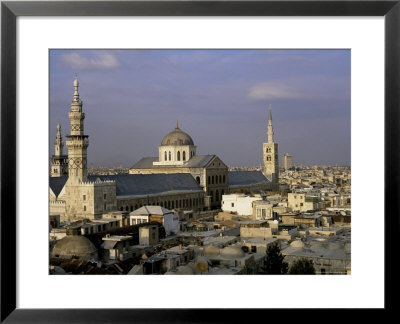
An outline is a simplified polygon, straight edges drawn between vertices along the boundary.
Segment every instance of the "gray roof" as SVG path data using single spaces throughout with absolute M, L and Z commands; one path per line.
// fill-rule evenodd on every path
M 64 177 L 50 177 L 49 181 L 49 185 L 55 195 L 58 196 L 63 188 L 68 178 L 67 176 L 62 176 Z
M 265 177 L 261 171 L 229 171 L 228 174 L 228 185 L 231 186 L 239 186 L 262 184 L 267 184 L 271 182 Z
M 153 165 L 153 162 L 157 162 L 158 161 L 158 157 L 147 157 L 143 158 L 131 167 L 131 169 L 141 169 L 164 168 L 172 168 L 181 167 L 183 168 L 188 167 L 192 168 L 199 167 L 205 167 L 212 159 L 216 157 L 216 155 L 195 155 L 189 160 L 181 165 L 169 165 L 165 166 L 161 165 Z
M 174 213 L 171 210 L 164 208 L 160 206 L 143 206 L 131 212 L 129 215 L 161 215 Z
M 174 191 L 201 191 L 202 189 L 194 178 L 189 174 L 181 173 L 179 174 L 134 174 L 112 175 L 94 175 L 88 177 L 90 181 L 95 181 L 98 177 L 101 180 L 116 180 L 116 196 L 129 196 L 158 194 L 159 193 Z
M 116 180 L 116 196 L 137 196 L 149 195 L 173 191 L 202 191 L 202 189 L 194 178 L 188 173 L 180 173 L 178 174 L 133 174 L 111 175 L 94 175 L 88 176 L 88 181 L 96 181 L 96 179 L 105 180 Z M 67 181 L 67 177 L 50 177 L 50 187 L 57 196 L 61 191 Z

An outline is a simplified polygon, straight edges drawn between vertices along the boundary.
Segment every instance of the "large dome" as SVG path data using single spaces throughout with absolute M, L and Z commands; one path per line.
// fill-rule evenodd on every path
M 177 124 L 175 129 L 164 137 L 161 143 L 162 146 L 179 145 L 177 146 L 184 145 L 194 145 L 194 143 L 191 137 L 180 129 Z
M 67 236 L 58 241 L 55 245 L 51 253 L 53 257 L 60 258 L 64 258 L 70 259 L 68 258 L 76 257 L 80 259 L 88 260 L 93 259 L 97 260 L 97 250 L 93 243 L 87 238 L 83 236 L 79 235 L 67 235 Z

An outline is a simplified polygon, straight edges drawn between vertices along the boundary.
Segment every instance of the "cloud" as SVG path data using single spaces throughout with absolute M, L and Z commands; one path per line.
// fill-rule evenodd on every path
M 273 82 L 263 82 L 254 85 L 249 89 L 248 94 L 248 98 L 255 100 L 278 99 L 287 99 L 304 98 L 305 96 L 297 89 L 293 87 L 286 84 Z
M 109 53 L 98 53 L 96 58 L 88 58 L 81 55 L 77 53 L 68 53 L 70 54 L 65 54 L 61 56 L 62 61 L 74 69 L 89 69 L 102 70 L 115 68 L 120 66 L 120 63 L 117 58 L 113 55 Z

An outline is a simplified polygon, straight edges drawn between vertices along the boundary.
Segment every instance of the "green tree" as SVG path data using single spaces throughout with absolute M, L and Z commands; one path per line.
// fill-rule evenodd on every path
M 284 257 L 281 253 L 280 247 L 277 243 L 268 247 L 266 253 L 265 262 L 264 260 L 264 265 L 262 268 L 263 273 L 266 274 L 286 274 L 288 269 L 288 265 L 287 263 L 283 261 Z
M 311 261 L 305 258 L 301 258 L 292 263 L 288 273 L 291 274 L 315 274 L 315 270 L 312 259 Z

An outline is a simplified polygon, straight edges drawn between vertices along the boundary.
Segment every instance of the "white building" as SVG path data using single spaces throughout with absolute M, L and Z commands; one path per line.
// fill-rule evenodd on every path
M 156 221 L 162 224 L 166 232 L 166 235 L 170 235 L 174 233 L 178 233 L 180 229 L 179 224 L 179 216 L 177 212 L 164 208 L 160 206 L 144 206 L 140 208 L 135 210 L 129 214 L 130 221 L 130 225 L 133 225 L 152 221 Z
M 222 210 L 225 212 L 232 212 L 242 216 L 247 215 L 253 215 L 253 202 L 261 200 L 263 199 L 260 197 L 254 197 L 246 196 L 243 194 L 232 194 L 228 195 L 222 195 Z

